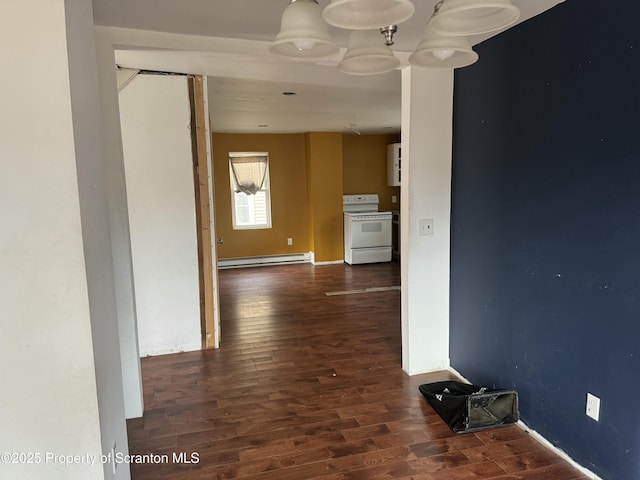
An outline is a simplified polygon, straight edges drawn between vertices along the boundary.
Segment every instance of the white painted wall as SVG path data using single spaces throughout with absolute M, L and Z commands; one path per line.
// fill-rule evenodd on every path
M 92 4 L 89 0 L 67 0 L 65 4 L 73 128 L 85 262 L 91 320 L 92 340 L 95 369 L 102 450 L 103 455 L 110 454 L 115 445 L 115 451 L 128 453 L 128 443 L 124 408 L 123 391 L 112 252 L 110 237 L 102 136 L 96 54 L 94 40 Z M 113 464 L 100 462 L 106 478 L 130 479 L 128 465 L 120 466 L 113 470 Z
M 15 0 L 0 3 L 0 50 L 3 63 L 12 73 L 3 77 L 0 98 L 3 112 L 0 118 L 0 208 L 3 232 L 0 238 L 0 398 L 0 452 L 32 453 L 31 462 L 0 463 L 0 478 L 80 480 L 110 478 L 129 479 L 128 468 L 119 468 L 115 477 L 101 461 L 60 464 L 47 454 L 99 457 L 118 440 L 119 450 L 127 447 L 122 394 L 105 190 L 101 179 L 102 159 L 91 5 L 90 0 Z
M 96 35 L 96 49 L 100 94 L 100 103 L 102 118 L 103 147 L 108 200 L 109 215 L 116 299 L 125 413 L 126 418 L 134 418 L 143 416 L 143 396 L 135 305 L 135 298 L 126 188 L 121 136 L 120 120 L 113 45 L 109 37 L 97 30 Z
M 402 134 L 403 176 L 401 192 L 401 245 L 403 368 L 410 375 L 449 368 L 449 280 L 450 258 L 451 151 L 453 106 L 453 71 L 445 69 L 425 69 L 409 67 L 402 70 Z M 433 219 L 433 236 L 418 236 L 419 219 Z
M 403 287 L 402 322 L 403 326 L 403 366 L 408 373 L 415 374 L 448 367 L 449 295 L 449 239 L 450 217 L 451 133 L 453 86 L 453 71 L 438 71 L 406 67 L 403 72 L 403 169 L 413 171 L 402 189 Z M 112 44 L 142 47 L 217 51 L 226 40 L 207 37 L 184 36 L 107 27 L 96 27 L 97 32 L 111 38 Z M 417 237 L 417 221 L 421 218 L 435 218 L 435 235 L 429 238 Z M 207 74 L 204 68 L 186 64 L 176 70 Z M 409 164 L 411 158 L 416 160 Z
M 128 201 L 140 356 L 184 351 L 201 349 L 198 265 L 195 214 L 195 199 L 189 126 L 190 116 L 187 79 L 183 76 L 138 75 L 119 93 L 122 134 Z

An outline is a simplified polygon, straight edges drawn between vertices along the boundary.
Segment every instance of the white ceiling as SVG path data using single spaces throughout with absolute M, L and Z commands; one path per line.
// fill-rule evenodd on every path
M 293 61 L 270 55 L 266 49 L 279 31 L 282 12 L 290 1 L 286 0 L 93 0 L 94 23 L 99 26 L 150 31 L 144 32 L 110 29 L 123 47 L 116 51 L 116 62 L 122 67 L 208 75 L 210 107 L 213 131 L 237 133 L 289 133 L 311 131 L 357 131 L 365 133 L 400 132 L 400 70 L 376 76 L 351 76 L 341 73 L 336 67 L 346 47 L 349 31 L 331 27 L 330 32 L 342 51 L 335 57 L 319 61 Z M 401 62 L 401 67 L 408 65 L 407 58 L 416 46 L 437 0 L 414 0 L 415 14 L 399 26 L 392 48 Z M 521 10 L 521 22 L 554 6 L 564 0 L 512 0 Z M 487 36 L 469 38 L 473 45 L 479 43 Z M 321 8 L 329 4 L 329 0 L 319 0 Z M 296 92 L 291 96 L 284 96 L 282 92 Z

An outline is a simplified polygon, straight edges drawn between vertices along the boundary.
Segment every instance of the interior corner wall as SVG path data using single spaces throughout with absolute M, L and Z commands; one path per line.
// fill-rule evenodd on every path
M 387 182 L 387 168 L 386 145 L 399 141 L 398 134 L 376 135 L 327 134 L 333 149 L 337 144 L 339 135 L 342 142 L 342 161 L 326 162 L 327 152 L 312 152 L 311 147 L 318 148 L 316 143 L 306 142 L 306 134 L 242 134 L 212 133 L 212 142 L 216 202 L 216 233 L 224 241 L 217 248 L 219 258 L 235 258 L 315 252 L 315 227 L 313 219 L 315 200 L 309 195 L 307 175 L 307 168 L 315 168 L 314 187 L 322 195 L 331 190 L 333 210 L 342 194 L 376 193 L 380 196 L 380 210 L 398 209 L 399 187 L 388 187 Z M 234 230 L 232 224 L 228 156 L 231 151 L 265 151 L 269 153 L 271 189 L 272 229 Z M 318 166 L 309 165 L 306 160 L 315 155 L 320 161 Z M 334 220 L 342 218 L 341 203 L 339 212 L 335 212 Z M 292 238 L 294 245 L 287 245 L 287 238 Z M 343 188 L 338 192 L 339 182 L 342 178 Z M 342 166 L 342 173 L 332 170 Z M 342 245 L 337 254 L 342 258 Z M 391 202 L 394 195 L 397 203 Z M 329 154 L 338 159 L 334 152 Z
M 343 189 L 343 182 L 342 133 L 326 132 L 307 132 L 305 136 L 308 199 L 310 224 L 309 229 L 313 247 L 312 253 L 315 263 L 323 263 L 340 261 L 344 259 L 343 223 L 343 205 L 342 201 Z
M 275 255 L 306 254 L 310 251 L 308 239 L 307 220 L 307 189 L 304 134 L 238 134 L 212 133 L 212 155 L 213 159 L 216 226 L 216 237 L 223 240 L 222 244 L 217 245 L 218 258 L 223 259 Z M 245 151 L 269 152 L 269 168 L 272 227 L 267 229 L 233 229 L 229 167 L 229 152 L 242 152 Z M 292 238 L 292 245 L 288 245 L 287 238 Z
M 66 30 L 73 129 L 81 219 L 83 245 L 91 322 L 91 331 L 96 381 L 102 454 L 107 455 L 113 451 L 128 454 L 128 442 L 125 415 L 112 251 L 103 146 L 96 50 L 94 39 L 92 2 L 85 0 L 65 3 Z M 100 462 L 105 478 L 129 479 L 130 475 L 127 466 L 114 469 L 110 462 Z
M 449 368 L 449 278 L 451 175 L 451 152 L 453 93 L 453 73 L 449 70 L 406 67 L 402 72 L 402 150 L 401 225 L 402 343 L 402 367 L 410 375 Z M 419 222 L 431 219 L 433 235 L 420 235 Z
M 640 371 L 640 281 L 640 206 L 640 136 L 638 132 L 640 57 L 639 4 L 631 1 L 616 2 L 614 9 L 594 0 L 568 1 L 476 47 L 480 57 L 479 63 L 456 72 L 455 92 L 451 291 L 451 365 L 474 383 L 518 390 L 523 421 L 587 468 L 607 480 L 640 478 L 640 414 L 635 401 L 640 392 L 634 373 Z M 601 398 L 600 420 L 596 422 L 584 414 L 587 391 Z
M 309 252 L 315 252 L 314 222 L 315 222 L 313 203 L 309 189 L 310 185 L 309 172 L 311 167 L 309 160 L 311 153 L 311 143 L 309 140 L 309 135 L 308 133 L 304 135 L 305 143 L 305 162 L 306 170 L 305 183 L 307 187 L 307 192 L 306 205 L 308 222 L 307 223 L 307 227 L 309 247 Z
M 119 93 L 123 146 L 130 225 L 140 356 L 201 349 L 200 305 L 193 168 L 189 127 L 190 121 L 190 106 L 186 76 L 138 75 Z
M 131 250 L 131 245 L 120 123 L 113 42 L 105 33 L 97 31 L 95 35 L 98 74 L 100 91 L 100 107 L 102 118 L 103 147 L 108 201 L 110 229 L 118 323 L 118 329 L 125 413 L 126 418 L 137 418 L 143 415 L 143 393 L 139 351 Z
M 119 371 L 113 283 L 110 264 L 104 186 L 91 183 L 100 180 L 102 157 L 90 2 L 26 0 L 0 3 L 0 42 L 3 46 L 3 62 L 11 67 L 11 75 L 5 75 L 0 93 L 4 113 L 0 118 L 0 183 L 3 232 L 0 241 L 0 303 L 2 307 L 0 345 L 0 364 L 2 368 L 2 394 L 0 398 L 0 421 L 3 431 L 0 441 L 0 452 L 34 453 L 33 462 L 0 462 L 0 478 L 39 478 L 73 480 L 113 478 L 128 479 L 128 470 L 122 467 L 115 476 L 106 474 L 111 465 L 86 462 L 63 466 L 45 457 L 47 452 L 60 455 L 91 455 L 99 458 L 105 451 L 104 444 L 126 437 Z M 46 71 L 46 89 L 42 86 Z
M 401 141 L 398 134 L 365 134 L 361 135 L 351 134 L 343 134 L 343 194 L 367 194 L 376 193 L 379 197 L 379 210 L 384 211 L 398 210 L 399 206 L 400 187 L 391 187 L 387 185 L 387 145 Z M 395 195 L 395 204 L 392 200 Z

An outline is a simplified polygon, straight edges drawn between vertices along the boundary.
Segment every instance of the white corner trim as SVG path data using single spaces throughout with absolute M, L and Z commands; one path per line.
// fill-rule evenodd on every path
M 342 260 L 336 260 L 334 261 L 315 262 L 310 262 L 314 265 L 325 265 L 338 264 L 342 264 L 345 262 Z
M 308 256 L 309 254 L 310 263 L 315 266 L 316 265 L 320 265 L 339 264 L 343 264 L 344 260 L 343 259 L 332 261 L 316 262 L 315 257 L 315 253 L 313 252 L 309 252 Z
M 449 366 L 448 370 L 459 378 L 459 379 L 465 383 L 469 384 L 473 383 L 467 379 L 459 372 L 455 369 L 453 367 Z

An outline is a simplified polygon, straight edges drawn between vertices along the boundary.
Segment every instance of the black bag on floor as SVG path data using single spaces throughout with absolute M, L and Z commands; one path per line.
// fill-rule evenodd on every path
M 517 422 L 519 418 L 517 392 L 508 390 L 491 390 L 486 388 L 454 381 L 445 381 L 420 385 L 418 389 L 432 407 L 455 433 L 469 432 L 492 428 Z

